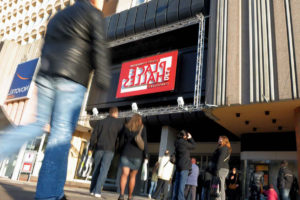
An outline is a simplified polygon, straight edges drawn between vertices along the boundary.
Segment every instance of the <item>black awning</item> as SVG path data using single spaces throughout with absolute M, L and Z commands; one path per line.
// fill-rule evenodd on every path
M 185 19 L 193 17 L 197 14 L 203 12 L 204 8 L 205 8 L 209 1 L 201 0 L 151 0 L 151 1 L 113 15 L 105 18 L 106 24 L 106 36 L 109 41 L 120 39 L 124 37 L 136 34 L 144 31 L 149 30 L 156 28 Z

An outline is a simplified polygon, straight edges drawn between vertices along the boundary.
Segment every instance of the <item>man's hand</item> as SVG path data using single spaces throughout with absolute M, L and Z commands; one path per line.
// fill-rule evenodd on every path
M 91 156 L 93 153 L 93 151 L 91 150 L 88 151 L 88 156 Z

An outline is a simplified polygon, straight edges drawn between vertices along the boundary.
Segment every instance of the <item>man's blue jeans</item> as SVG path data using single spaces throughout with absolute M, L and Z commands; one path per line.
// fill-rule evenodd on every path
M 95 153 L 94 158 L 94 162 L 95 164 L 92 177 L 90 188 L 90 192 L 96 194 L 101 194 L 102 188 L 104 184 L 107 177 L 108 172 L 115 152 L 98 150 Z
M 0 137 L 0 157 L 4 155 L 7 156 L 17 152 L 24 142 L 25 142 L 43 134 L 43 130 L 45 125 L 50 122 L 51 129 L 42 166 L 40 172 L 36 192 L 36 199 L 43 200 L 56 200 L 62 198 L 64 194 L 64 190 L 63 190 L 66 178 L 67 166 L 70 143 L 74 130 L 75 130 L 86 88 L 80 84 L 70 80 L 60 77 L 38 76 L 36 81 L 38 88 L 38 100 L 36 122 L 30 124 L 25 126 L 11 127 L 1 132 L 6 133 Z
M 176 171 L 174 187 L 173 186 L 173 191 L 172 200 L 183 200 L 185 199 L 184 194 L 185 185 L 188 177 L 188 174 L 189 170 L 183 170 L 181 171 Z
M 291 189 L 279 189 L 279 192 L 280 200 L 290 200 L 289 194 L 290 190 Z

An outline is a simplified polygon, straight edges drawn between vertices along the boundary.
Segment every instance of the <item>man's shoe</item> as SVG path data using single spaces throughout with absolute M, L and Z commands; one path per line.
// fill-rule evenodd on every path
M 118 199 L 119 200 L 124 200 L 124 195 L 120 195 Z
M 66 196 L 65 195 L 59 200 L 67 200 Z
M 95 194 L 96 199 L 97 198 L 101 198 L 101 194 Z
M 96 194 L 92 192 L 89 194 L 93 196 Z

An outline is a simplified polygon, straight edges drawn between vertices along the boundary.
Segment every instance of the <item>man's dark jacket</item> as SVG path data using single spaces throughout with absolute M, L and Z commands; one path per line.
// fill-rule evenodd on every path
M 280 189 L 290 189 L 292 185 L 294 176 L 293 177 L 293 173 L 286 167 L 281 167 L 279 170 L 278 176 L 277 179 L 277 188 Z
M 176 140 L 175 145 L 176 164 L 176 169 L 177 171 L 188 170 L 191 168 L 190 151 L 194 149 L 196 144 L 194 140 L 192 138 L 187 140 L 181 138 Z
M 57 13 L 49 22 L 47 28 L 44 45 L 42 49 L 42 64 L 40 69 L 40 73 L 49 75 L 63 77 L 74 81 L 85 86 L 87 86 L 91 70 L 95 69 L 94 77 L 97 84 L 101 88 L 108 89 L 110 82 L 109 57 L 105 42 L 104 23 L 101 12 L 91 5 L 88 0 L 77 0 L 75 4 Z
M 104 119 L 99 121 L 94 130 L 90 140 L 90 144 L 89 149 L 94 151 L 101 150 L 106 151 L 110 151 L 114 152 L 115 150 L 116 142 L 117 138 L 122 132 L 122 131 L 124 124 L 124 120 L 108 116 L 108 117 Z

